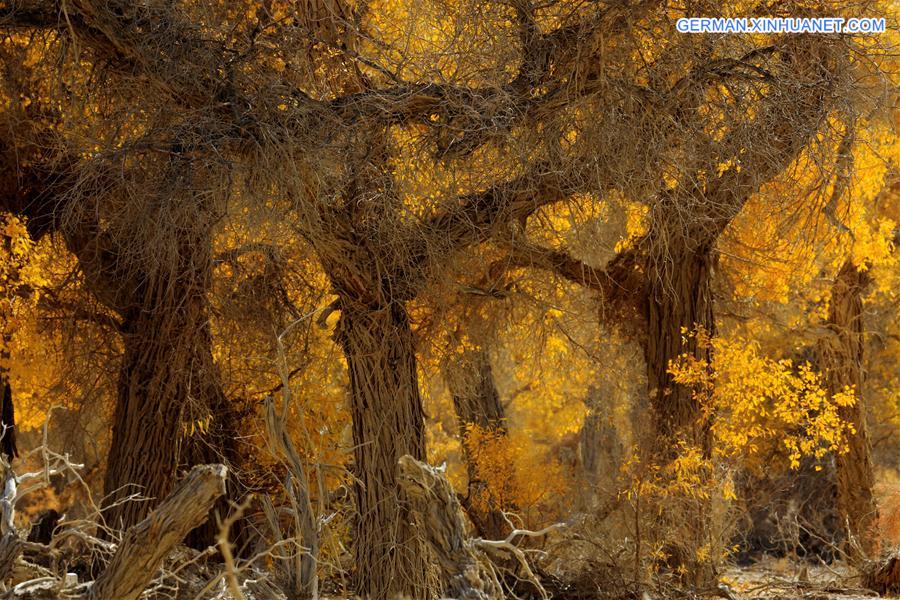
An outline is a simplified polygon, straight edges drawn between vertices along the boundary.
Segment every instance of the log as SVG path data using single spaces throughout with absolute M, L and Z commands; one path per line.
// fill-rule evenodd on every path
M 168 498 L 143 520 L 131 527 L 126 533 L 115 555 L 105 570 L 94 582 L 88 596 L 92 600 L 136 600 L 148 585 L 159 568 L 162 561 L 172 548 L 183 540 L 187 533 L 206 519 L 216 500 L 225 493 L 226 466 L 218 465 L 196 465 Z

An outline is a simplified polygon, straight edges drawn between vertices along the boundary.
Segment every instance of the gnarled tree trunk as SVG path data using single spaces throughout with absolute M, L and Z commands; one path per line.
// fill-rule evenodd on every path
M 667 468 L 683 453 L 683 445 L 698 449 L 704 458 L 710 458 L 712 447 L 712 415 L 704 408 L 691 387 L 677 383 L 669 371 L 671 363 L 687 353 L 709 365 L 711 358 L 710 348 L 691 334 L 700 327 L 710 335 L 715 335 L 715 325 L 711 281 L 716 256 L 712 247 L 714 243 L 687 237 L 688 232 L 672 234 L 659 236 L 668 243 L 651 248 L 648 263 L 648 274 L 645 316 L 647 329 L 644 344 L 652 422 L 651 439 L 644 447 L 649 462 L 661 468 L 668 478 L 674 476 Z M 667 564 L 675 570 L 686 584 L 701 587 L 714 584 L 716 578 L 714 562 L 699 559 L 698 550 L 708 543 L 712 524 L 710 503 L 707 498 L 687 495 L 677 509 L 661 508 L 665 525 Z
M 852 425 L 854 432 L 848 436 L 848 452 L 835 454 L 837 493 L 837 507 L 844 527 L 859 540 L 863 549 L 868 551 L 874 548 L 874 525 L 877 518 L 877 507 L 873 493 L 874 477 L 866 419 L 866 408 L 863 395 L 864 373 L 864 339 L 862 294 L 869 281 L 867 273 L 861 270 L 849 259 L 843 265 L 834 281 L 827 325 L 830 335 L 819 342 L 820 366 L 830 395 L 839 393 L 849 386 L 855 390 L 856 402 L 850 406 L 839 406 L 839 414 L 842 420 Z
M 410 522 L 408 510 L 399 497 L 397 471 L 400 457 L 408 454 L 420 461 L 425 459 L 424 415 L 419 391 L 413 335 L 406 310 L 401 303 L 393 303 L 383 306 L 364 306 L 342 297 L 342 309 L 337 338 L 343 349 L 348 364 L 354 449 L 354 470 L 358 483 L 356 487 L 357 513 L 355 526 L 356 590 L 362 597 L 383 600 L 396 597 L 427 598 L 426 561 L 420 548 L 419 535 Z
M 124 311 L 123 338 L 125 349 L 121 367 L 104 491 L 109 494 L 107 520 L 115 527 L 129 527 L 143 519 L 154 503 L 134 502 L 113 506 L 116 501 L 131 492 L 137 491 L 156 500 L 164 498 L 169 492 L 181 459 L 184 411 L 190 398 L 196 399 L 199 407 L 216 386 L 209 384 L 215 377 L 212 368 L 203 290 L 175 277 L 149 282 L 140 303 Z
M 675 382 L 669 371 L 670 363 L 686 353 L 707 362 L 711 359 L 710 349 L 700 344 L 694 336 L 686 335 L 701 327 L 710 335 L 715 335 L 715 323 L 711 285 L 715 256 L 710 244 L 692 245 L 675 236 L 665 248 L 652 249 L 648 266 L 648 290 L 645 313 L 647 331 L 644 345 L 650 401 L 653 419 L 653 446 L 657 455 L 671 457 L 676 444 L 681 440 L 702 449 L 707 457 L 711 449 L 710 420 L 706 418 L 691 388 Z
M 169 492 L 179 467 L 222 461 L 230 466 L 229 497 L 236 499 L 239 495 L 236 467 L 239 463 L 238 433 L 234 415 L 225 396 L 213 356 L 207 297 L 210 276 L 209 243 L 207 236 L 185 236 L 179 263 L 133 278 L 141 284 L 129 290 L 118 290 L 117 297 L 125 307 L 120 309 L 124 350 L 121 366 L 105 484 L 108 524 L 125 529 L 140 521 Z M 217 527 L 213 516 L 191 534 L 188 541 L 196 548 L 214 544 Z M 154 501 L 116 504 L 123 496 L 138 491 Z M 224 514 L 227 509 L 227 497 L 218 501 L 217 508 Z

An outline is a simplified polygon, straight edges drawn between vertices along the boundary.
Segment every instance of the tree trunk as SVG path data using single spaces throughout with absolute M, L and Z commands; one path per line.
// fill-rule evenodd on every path
M 479 535 L 487 539 L 503 539 L 508 528 L 502 514 L 503 507 L 494 505 L 485 481 L 480 478 L 475 464 L 471 456 L 471 448 L 466 434 L 473 424 L 483 430 L 498 432 L 505 436 L 507 432 L 505 413 L 495 384 L 488 354 L 484 348 L 479 347 L 474 350 L 465 352 L 456 363 L 448 367 L 448 385 L 452 395 L 459 426 L 460 438 L 467 468 L 468 484 L 466 501 L 467 511 Z
M 442 469 L 437 469 L 405 455 L 399 462 L 399 483 L 402 495 L 410 507 L 411 517 L 421 530 L 423 539 L 430 549 L 438 570 L 442 598 L 489 600 L 495 598 L 503 598 L 503 591 L 494 568 L 480 557 L 476 544 L 467 534 L 464 515 L 454 491 Z
M 200 464 L 224 463 L 228 468 L 228 477 L 226 483 L 226 494 L 218 498 L 208 519 L 189 533 L 184 543 L 200 551 L 215 543 L 219 530 L 219 524 L 216 513 L 223 518 L 230 512 L 230 503 L 241 503 L 248 490 L 242 478 L 241 466 L 246 453 L 241 447 L 243 437 L 241 433 L 242 417 L 234 402 L 226 397 L 218 370 L 212 354 L 212 342 L 207 319 L 203 320 L 198 340 L 200 345 L 193 361 L 192 380 L 199 380 L 199 393 L 190 397 L 208 417 L 208 427 L 185 438 L 185 447 L 181 452 L 181 468 L 187 468 Z M 245 557 L 250 550 L 247 519 L 240 518 L 231 525 L 229 537 L 237 556 Z
M 210 366 L 204 356 L 204 350 L 209 351 L 209 336 L 203 291 L 184 279 L 166 277 L 156 280 L 155 285 L 148 284 L 141 303 L 125 311 L 123 329 L 125 351 L 122 361 L 105 483 L 108 509 L 106 515 L 109 524 L 118 528 L 128 528 L 143 519 L 158 501 L 168 494 L 180 463 L 184 412 L 189 399 L 195 399 L 203 407 L 210 389 Z M 124 496 L 137 491 L 153 500 L 149 502 L 131 502 L 115 505 Z
M 146 262 L 123 266 L 117 244 L 87 225 L 80 231 L 67 237 L 69 247 L 77 255 L 89 289 L 100 302 L 119 313 L 124 350 L 120 370 L 105 483 L 107 523 L 116 528 L 128 528 L 140 521 L 169 492 L 179 467 L 222 462 L 229 466 L 228 496 L 219 500 L 216 507 L 225 515 L 228 499 L 239 499 L 239 431 L 213 358 L 207 295 L 211 279 L 210 232 L 204 223 L 178 232 L 177 253 L 155 265 L 159 257 L 148 256 Z M 208 523 L 190 534 L 189 544 L 202 548 L 215 543 L 216 521 L 212 514 Z M 116 503 L 135 491 L 152 499 L 148 502 Z
M 355 527 L 356 580 L 358 593 L 363 597 L 379 600 L 398 597 L 429 598 L 426 580 L 426 559 L 421 550 L 417 532 L 411 524 L 407 507 L 401 503 L 398 487 L 398 459 L 408 454 L 421 461 L 425 459 L 424 415 L 419 391 L 413 335 L 405 308 L 399 303 L 382 306 L 363 306 L 343 297 L 341 317 L 337 337 L 344 351 L 348 366 L 355 463 L 357 512 Z
M 856 391 L 856 401 L 853 405 L 839 407 L 839 416 L 855 430 L 847 437 L 848 452 L 835 455 L 838 510 L 843 526 L 849 528 L 849 533 L 858 539 L 864 551 L 874 550 L 874 525 L 877 518 L 877 508 L 873 492 L 874 478 L 870 444 L 867 430 L 865 401 L 863 396 L 864 372 L 864 339 L 862 294 L 869 281 L 868 275 L 849 260 L 841 268 L 833 284 L 828 322 L 829 336 L 819 343 L 820 369 L 823 373 L 828 391 L 832 396 L 850 386 Z
M 209 283 L 209 261 L 204 259 L 208 246 L 202 236 L 200 246 L 186 239 L 180 264 L 169 270 L 162 270 L 139 279 L 143 284 L 131 291 L 128 308 L 120 309 L 124 347 L 105 483 L 107 522 L 114 527 L 127 528 L 140 521 L 170 490 L 178 468 L 222 461 L 229 466 L 228 495 L 219 500 L 216 507 L 224 517 L 229 501 L 238 499 L 241 491 L 238 480 L 240 456 L 236 418 L 223 391 L 219 374 L 214 361 L 206 295 Z M 217 530 L 215 518 L 212 514 L 209 520 L 190 534 L 187 541 L 194 547 L 203 548 L 214 543 Z M 117 501 L 135 491 L 151 498 L 151 502 L 132 502 L 116 505 Z
M 648 263 L 648 289 L 645 312 L 647 331 L 644 345 L 652 423 L 650 438 L 644 444 L 645 461 L 659 468 L 666 478 L 678 477 L 668 467 L 683 453 L 683 446 L 699 449 L 703 458 L 710 459 L 712 448 L 712 416 L 695 395 L 691 387 L 678 384 L 669 372 L 671 362 L 688 353 L 708 364 L 711 359 L 711 349 L 691 334 L 701 327 L 711 337 L 715 332 L 711 279 L 715 258 L 711 243 L 697 243 L 681 235 L 659 236 L 668 242 L 652 249 Z M 699 587 L 713 585 L 716 578 L 713 560 L 699 558 L 699 550 L 710 543 L 712 528 L 710 499 L 685 492 L 681 501 L 672 506 L 658 506 L 662 519 L 658 526 L 662 532 L 667 565 L 677 573 L 684 584 Z M 661 484 L 668 485 L 675 482 L 666 479 Z
M 702 449 L 707 457 L 711 449 L 711 418 L 705 414 L 690 388 L 676 383 L 669 371 L 671 362 L 686 353 L 707 362 L 711 359 L 710 349 L 700 344 L 694 336 L 686 335 L 701 327 L 710 335 L 715 335 L 715 323 L 711 285 L 711 277 L 715 259 L 710 246 L 704 244 L 692 250 L 676 239 L 650 259 L 648 273 L 648 290 L 645 313 L 647 329 L 644 351 L 647 369 L 649 394 L 653 420 L 652 445 L 655 455 L 672 457 L 678 443 L 682 441 Z

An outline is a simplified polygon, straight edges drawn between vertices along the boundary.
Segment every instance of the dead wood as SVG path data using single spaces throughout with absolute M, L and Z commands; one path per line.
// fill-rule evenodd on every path
M 170 496 L 146 518 L 127 531 L 115 555 L 106 569 L 94 583 L 88 595 L 92 600 L 133 600 L 139 597 L 150 582 L 164 558 L 175 545 L 182 541 L 189 531 L 204 521 L 217 499 L 225 493 L 226 468 L 222 465 L 201 465 L 195 467 Z
M 480 557 L 473 540 L 467 536 L 462 509 L 452 488 L 441 469 L 434 468 L 407 455 L 399 459 L 399 483 L 402 494 L 409 505 L 410 511 L 440 571 L 442 597 L 484 600 L 503 597 L 499 581 L 490 566 Z

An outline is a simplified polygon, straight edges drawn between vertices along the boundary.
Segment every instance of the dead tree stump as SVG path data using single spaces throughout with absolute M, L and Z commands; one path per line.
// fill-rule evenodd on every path
M 863 586 L 882 595 L 886 595 L 896 593 L 900 593 L 900 552 L 893 554 L 886 559 L 873 563 L 871 567 L 864 573 L 862 581 Z
M 446 478 L 442 469 L 435 468 L 406 455 L 399 459 L 399 484 L 401 492 L 428 550 L 433 556 L 439 569 L 442 588 L 440 596 L 468 600 L 492 600 L 502 598 L 501 586 L 492 568 L 483 561 L 472 539 L 467 535 L 463 512 L 455 493 Z

